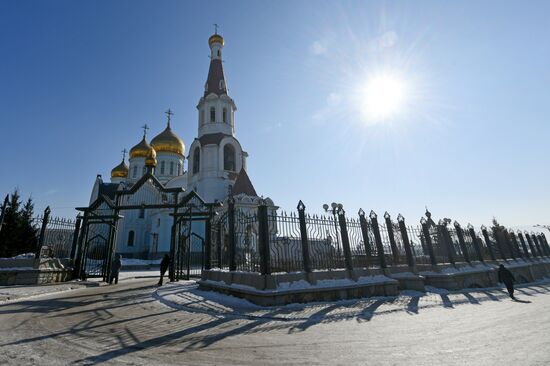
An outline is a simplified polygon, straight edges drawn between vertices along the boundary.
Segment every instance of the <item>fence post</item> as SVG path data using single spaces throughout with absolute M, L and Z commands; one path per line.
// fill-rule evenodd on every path
M 531 232 L 531 237 L 533 240 L 533 241 L 539 252 L 541 257 L 544 257 L 545 255 L 543 246 L 539 244 L 539 241 L 537 237 L 534 232 Z
M 484 237 L 491 259 L 491 260 L 496 261 L 496 256 L 494 252 L 492 247 L 492 243 L 490 240 L 487 229 L 483 224 L 481 227 L 482 233 Z
M 521 245 L 521 246 L 523 249 L 524 254 L 527 259 L 530 259 L 530 255 L 529 251 L 522 234 L 520 233 L 522 232 L 518 232 L 517 237 L 519 238 Z M 516 239 L 516 235 L 513 231 L 512 234 L 513 237 L 515 241 Z
M 208 218 L 205 223 L 205 238 L 204 245 L 205 243 L 204 258 L 204 270 L 211 270 L 212 255 L 211 257 L 212 252 L 211 248 L 212 244 L 211 235 L 211 228 L 212 230 L 211 222 L 213 214 L 211 204 L 208 208 L 209 212 Z
M 527 237 L 527 232 L 525 232 L 525 241 L 523 233 L 519 232 L 518 235 L 519 236 L 521 241 L 524 242 L 525 242 L 526 239 L 531 252 L 531 254 L 534 259 L 537 255 L 537 252 L 535 247 L 533 245 L 532 241 L 528 238 Z
M 377 216 L 375 212 L 371 210 L 370 214 L 369 216 L 371 220 L 371 224 L 373 231 L 373 232 L 375 239 L 377 250 L 381 268 L 384 269 L 387 267 L 385 259 L 384 248 L 382 242 L 378 224 L 377 220 Z
M 229 271 L 236 271 L 236 249 L 235 226 L 235 209 L 234 204 L 235 202 L 233 196 L 228 197 L 228 232 L 229 236 L 228 241 L 229 241 L 228 245 L 229 259 Z
M 424 238 L 426 242 L 426 246 L 427 246 L 431 264 L 435 267 L 437 265 L 437 261 L 435 256 L 432 242 L 427 221 L 423 216 L 420 221 L 422 227 Z
M 81 224 L 82 219 L 79 215 L 76 220 L 75 227 L 73 234 L 73 238 L 70 256 L 71 260 L 75 260 L 76 255 L 77 251 L 77 246 L 78 240 Z
M 456 231 L 460 246 L 464 259 L 467 263 L 471 263 L 467 246 L 466 246 L 462 229 L 460 225 L 457 221 L 454 221 L 454 226 Z
M 342 244 L 344 253 L 346 268 L 347 270 L 352 271 L 353 269 L 353 265 L 350 245 L 345 215 L 345 211 L 341 208 L 338 212 L 338 217 L 341 234 Z
M 543 242 L 548 253 L 550 256 L 550 246 L 549 246 L 545 236 L 544 233 L 540 233 L 540 238 L 541 242 Z
M 176 280 L 176 234 L 178 218 L 177 216 L 178 210 L 178 191 L 173 194 L 175 204 L 173 210 L 173 217 L 171 230 L 170 249 L 170 260 L 168 273 L 170 281 L 173 282 Z
M 529 233 L 525 232 L 525 236 L 531 247 L 535 249 L 536 255 L 538 257 L 542 257 L 542 253 L 540 250 L 540 249 Z
M 9 194 L 7 194 L 4 200 L 0 213 L 0 232 L 1 232 L 5 216 L 5 212 L 7 208 L 7 206 L 9 202 Z
M 387 230 L 391 248 L 392 249 L 393 263 L 395 265 L 399 264 L 399 253 L 398 248 L 396 244 L 394 235 L 393 226 L 390 214 L 386 211 L 384 215 Z
M 371 263 L 372 252 L 368 232 L 368 226 L 367 221 L 365 217 L 365 213 L 361 208 L 358 213 L 363 240 L 366 256 L 366 265 L 368 268 Z
M 444 220 L 440 220 L 438 223 L 438 228 L 446 247 L 448 259 L 450 264 L 455 265 L 455 255 L 454 246 L 451 239 L 449 231 L 448 231 L 446 222 Z
M 473 225 L 469 224 L 468 223 L 468 228 L 472 241 L 473 242 L 477 257 L 480 262 L 484 262 L 483 254 L 481 250 L 481 245 L 479 240 L 475 232 Z
M 524 252 L 521 250 L 519 244 L 513 231 L 506 231 L 507 236 L 511 242 L 515 250 L 520 258 L 523 259 L 525 256 Z
M 407 230 L 405 223 L 405 219 L 400 213 L 397 218 L 399 227 L 405 250 L 407 259 L 407 263 L 409 267 L 413 268 L 414 266 L 414 257 L 413 257 Z
M 223 267 L 223 261 L 222 254 L 223 256 L 222 249 L 222 223 L 221 220 L 218 224 L 217 235 L 217 240 L 216 238 L 217 244 L 218 264 L 218 268 L 222 269 Z
M 38 243 L 35 254 L 35 259 L 39 259 L 40 255 L 41 249 L 44 243 L 44 239 L 47 225 L 49 220 L 49 216 L 51 212 L 51 211 L 48 205 L 44 211 L 40 233 L 40 235 Z
M 304 271 L 308 273 L 311 272 L 311 264 L 310 259 L 309 244 L 307 234 L 307 230 L 305 216 L 305 206 L 301 200 L 300 200 L 297 207 L 298 211 L 299 219 L 300 230 L 303 262 Z
M 268 214 L 267 207 L 264 200 L 262 199 L 258 208 L 258 236 L 260 256 L 260 271 L 262 275 L 267 275 L 271 274 L 270 261 L 269 235 L 268 220 Z

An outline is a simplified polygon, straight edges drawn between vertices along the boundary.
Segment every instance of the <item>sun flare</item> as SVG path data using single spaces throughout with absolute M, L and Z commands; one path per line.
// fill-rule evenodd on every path
M 404 102 L 406 98 L 406 85 L 404 81 L 395 75 L 387 73 L 383 73 L 374 76 L 367 80 L 362 91 L 362 111 L 364 116 L 371 122 L 379 122 L 387 120 L 393 117 L 402 111 Z

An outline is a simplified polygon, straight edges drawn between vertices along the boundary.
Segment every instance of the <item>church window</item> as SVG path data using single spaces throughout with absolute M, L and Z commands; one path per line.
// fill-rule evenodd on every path
M 201 149 L 197 148 L 194 150 L 193 159 L 193 174 L 195 174 L 199 172 L 200 168 L 200 150 Z
M 224 146 L 224 170 L 234 171 L 236 170 L 235 163 L 235 150 L 233 146 L 229 144 L 228 144 Z
M 137 176 L 137 166 L 134 166 L 133 169 L 133 178 L 136 178 Z
M 181 164 L 178 163 L 177 166 L 177 174 L 178 176 L 181 175 Z
M 217 52 L 217 56 L 220 57 L 221 55 L 221 53 L 219 49 Z
M 205 120 L 205 112 L 203 108 L 201 111 L 200 118 L 201 125 L 202 124 L 204 124 Z
M 172 175 L 174 174 L 174 162 L 170 162 L 170 169 L 169 174 Z
M 163 174 L 164 174 L 165 170 L 165 161 L 163 161 L 161 162 L 161 166 L 160 173 Z
M 145 207 L 144 209 L 143 204 L 141 208 L 140 206 L 139 213 L 139 218 L 142 219 L 144 218 L 145 211 Z
M 157 220 L 157 227 L 160 227 L 161 222 L 160 218 L 158 219 Z
M 134 240 L 135 232 L 132 230 L 128 232 L 128 238 L 127 245 L 129 246 L 133 246 L 134 244 Z
M 228 122 L 226 121 L 227 117 L 227 109 L 225 108 L 223 108 L 223 121 L 224 123 Z
M 143 166 L 142 173 L 142 175 L 145 175 L 146 171 L 146 166 Z
M 216 118 L 215 108 L 213 107 L 211 107 L 210 110 L 210 122 L 215 122 Z

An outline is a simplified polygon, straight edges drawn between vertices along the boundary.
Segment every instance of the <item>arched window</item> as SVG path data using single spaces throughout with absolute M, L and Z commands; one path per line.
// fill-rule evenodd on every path
M 222 119 L 225 124 L 227 121 L 227 109 L 225 108 L 223 108 L 223 117 Z
M 217 50 L 217 56 L 220 57 L 221 55 L 221 54 L 220 50 Z
M 134 244 L 134 238 L 135 234 L 133 230 L 132 230 L 128 232 L 128 238 L 127 245 L 129 246 L 133 246 Z
M 133 169 L 133 178 L 136 178 L 137 176 L 137 166 L 134 166 Z
M 200 120 L 201 124 L 204 124 L 205 120 L 205 113 L 204 109 L 201 109 L 200 114 Z
M 199 172 L 200 170 L 200 150 L 199 148 L 195 148 L 193 155 L 193 174 L 195 174 Z
M 165 161 L 163 161 L 161 162 L 161 166 L 160 173 L 163 174 L 164 174 L 165 170 Z
M 235 163 L 235 150 L 233 146 L 227 143 L 224 147 L 224 170 L 234 171 L 236 170 Z
M 170 162 L 170 169 L 169 174 L 172 175 L 174 174 L 174 162 Z
M 142 173 L 142 175 L 145 175 L 146 171 L 146 166 L 143 166 Z
M 215 122 L 216 118 L 216 112 L 214 107 L 211 107 L 210 110 L 210 122 Z
M 178 176 L 181 175 L 181 164 L 178 163 L 177 166 L 177 174 Z

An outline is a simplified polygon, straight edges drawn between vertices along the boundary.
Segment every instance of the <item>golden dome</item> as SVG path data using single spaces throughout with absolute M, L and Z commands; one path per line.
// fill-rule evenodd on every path
M 208 41 L 210 47 L 214 43 L 220 43 L 223 47 L 224 43 L 224 40 L 222 36 L 218 34 L 215 34 L 211 36 Z
M 127 178 L 129 169 L 124 160 L 121 163 L 111 170 L 111 178 Z
M 157 162 L 156 157 L 156 153 L 154 149 L 152 148 L 151 148 L 145 160 L 145 165 L 148 166 L 152 166 L 152 167 L 156 166 Z
M 185 150 L 185 146 L 183 142 L 171 129 L 170 124 L 168 124 L 165 130 L 159 134 L 151 140 L 151 145 L 157 153 L 162 152 L 171 152 L 179 154 L 184 155 Z
M 130 150 L 130 158 L 142 157 L 146 158 L 151 150 L 153 150 L 153 147 L 146 142 L 145 136 L 144 136 L 141 141 Z

